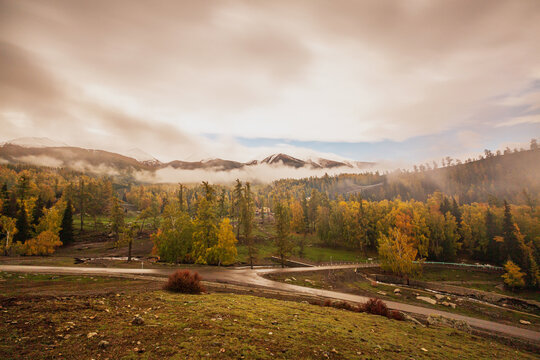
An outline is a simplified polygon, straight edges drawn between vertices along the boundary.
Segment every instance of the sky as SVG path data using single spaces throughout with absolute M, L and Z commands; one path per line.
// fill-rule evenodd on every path
M 540 0 L 468 0 L 280 1 L 229 1 L 35 0 L 0 0 L 0 142 L 27 136 L 45 137 L 76 146 L 123 152 L 136 146 L 163 161 L 217 158 L 247 161 L 281 151 L 300 158 L 317 156 L 364 161 L 384 161 L 409 164 L 437 160 L 445 156 L 465 159 L 489 149 L 525 146 L 531 138 L 540 136 Z

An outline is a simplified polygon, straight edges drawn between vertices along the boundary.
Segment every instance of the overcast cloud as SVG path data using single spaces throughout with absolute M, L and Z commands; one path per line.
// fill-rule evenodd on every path
M 210 157 L 249 160 L 281 149 L 277 144 L 282 139 L 294 141 L 281 147 L 294 154 L 322 153 L 322 149 L 297 145 L 293 142 L 345 143 L 394 141 L 403 142 L 416 137 L 456 132 L 461 143 L 476 142 L 492 129 L 505 128 L 509 134 L 518 126 L 533 126 L 539 136 L 540 92 L 540 2 L 535 0 L 391 1 L 151 1 L 0 0 L 0 141 L 23 136 L 44 136 L 75 145 L 119 151 L 137 146 L 162 160 L 196 160 Z M 272 146 L 247 146 L 238 142 L 237 137 L 277 139 Z M 344 157 L 366 160 L 361 152 Z M 338 148 L 324 151 L 330 156 L 340 153 Z M 381 158 L 391 158 L 395 154 L 381 154 Z

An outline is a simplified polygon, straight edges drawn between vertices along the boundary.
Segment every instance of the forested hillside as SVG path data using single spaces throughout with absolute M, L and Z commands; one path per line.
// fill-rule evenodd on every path
M 454 197 L 462 203 L 485 202 L 501 205 L 504 200 L 517 204 L 530 204 L 540 192 L 540 150 L 533 141 L 530 150 L 496 152 L 486 151 L 484 155 L 475 160 L 469 159 L 464 162 L 447 158 L 442 161 L 443 167 L 439 167 L 437 163 L 415 166 L 413 171 L 397 171 L 386 174 L 377 173 L 346 174 L 296 180 L 292 179 L 284 179 L 275 182 L 269 191 L 276 194 L 289 193 L 296 197 L 304 193 L 310 193 L 314 189 L 327 194 L 332 200 L 340 196 L 346 198 L 352 194 L 361 193 L 363 198 L 373 200 L 393 199 L 399 197 L 403 200 L 414 199 L 420 201 L 426 201 L 429 195 L 436 191 L 440 191 L 449 196 Z

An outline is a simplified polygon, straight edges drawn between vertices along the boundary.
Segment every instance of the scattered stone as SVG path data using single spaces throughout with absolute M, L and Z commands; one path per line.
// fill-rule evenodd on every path
M 442 300 L 446 297 L 444 295 L 440 294 L 435 294 L 435 298 L 438 300 Z
M 135 315 L 135 316 L 131 322 L 132 325 L 144 325 L 144 321 L 143 318 L 138 315 Z
M 377 294 L 384 296 L 388 295 L 387 294 L 386 292 L 382 291 L 378 291 Z
M 97 332 L 91 332 L 87 334 L 87 338 L 89 339 L 95 336 L 97 336 Z
M 398 288 L 397 288 L 395 289 L 394 290 L 394 294 L 400 294 L 401 292 L 402 291 Z
M 422 347 L 421 350 L 425 352 L 428 352 L 428 350 Z
M 102 340 L 98 343 L 98 347 L 102 349 L 104 349 L 110 345 L 110 343 L 108 341 Z
M 449 327 L 469 333 L 471 333 L 472 329 L 468 323 L 462 320 L 458 320 L 452 319 L 435 314 L 433 314 L 428 316 L 427 321 L 428 326 L 444 326 Z
M 519 320 L 520 323 L 526 325 L 530 325 L 531 323 L 530 321 L 522 320 L 523 319 Z
M 293 281 L 289 278 L 287 278 L 283 281 L 287 282 L 291 282 Z
M 437 301 L 431 298 L 423 296 L 417 296 L 416 299 L 421 300 L 425 302 L 429 303 L 433 305 L 437 304 Z
M 407 314 L 408 313 L 401 312 L 405 320 L 413 323 L 422 327 L 425 327 L 422 323 L 413 317 Z

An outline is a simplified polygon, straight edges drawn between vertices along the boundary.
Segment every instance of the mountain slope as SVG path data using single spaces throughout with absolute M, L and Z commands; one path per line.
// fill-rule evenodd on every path
M 0 148 L 0 163 L 19 163 L 43 166 L 73 168 L 79 170 L 90 170 L 94 169 L 123 171 L 130 170 L 155 170 L 169 167 L 174 169 L 193 170 L 201 169 L 216 171 L 226 171 L 265 164 L 275 167 L 307 168 L 312 169 L 355 168 L 363 168 L 350 163 L 320 158 L 315 160 L 310 159 L 302 160 L 283 153 L 275 154 L 267 157 L 261 161 L 255 160 L 245 163 L 229 160 L 219 159 L 211 159 L 193 162 L 177 160 L 165 163 L 161 162 L 141 149 L 135 148 L 127 151 L 126 155 L 100 150 L 94 150 L 77 147 L 73 147 L 45 138 L 21 138 L 6 142 Z

